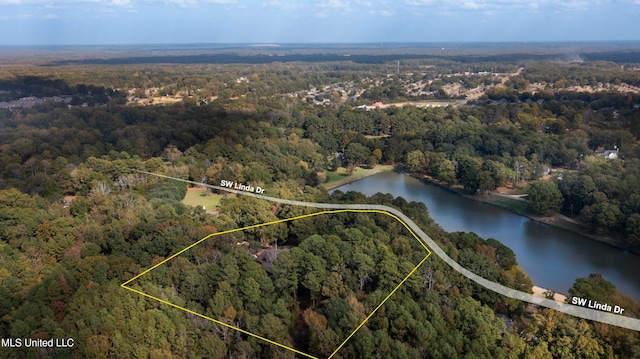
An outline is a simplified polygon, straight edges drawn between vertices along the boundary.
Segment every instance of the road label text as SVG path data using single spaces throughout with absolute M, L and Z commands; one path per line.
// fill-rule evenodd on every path
M 612 312 L 616 314 L 621 314 L 626 310 L 616 305 L 613 307 L 606 303 L 598 303 L 597 301 L 584 298 L 572 297 L 571 304 L 589 308 L 608 312 Z
M 221 180 L 220 185 L 221 187 L 232 188 L 238 190 L 240 190 L 253 193 L 262 194 L 264 193 L 264 189 L 258 186 L 254 188 L 254 187 L 250 185 L 246 185 L 241 183 L 237 183 L 233 181 L 225 180 Z

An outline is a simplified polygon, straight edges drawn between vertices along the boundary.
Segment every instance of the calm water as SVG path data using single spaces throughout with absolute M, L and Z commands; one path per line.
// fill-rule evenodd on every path
M 498 207 L 467 199 L 439 187 L 427 184 L 407 175 L 390 172 L 386 172 L 337 188 L 342 191 L 356 191 L 369 195 L 381 192 L 403 197 L 409 201 L 421 201 L 428 207 L 431 216 L 444 230 L 474 232 L 484 238 L 493 237 L 509 247 L 515 252 L 518 263 L 532 279 L 536 285 L 566 294 L 577 277 L 585 277 L 592 273 L 601 273 L 622 292 L 640 300 L 640 256 L 560 229 L 536 222 Z

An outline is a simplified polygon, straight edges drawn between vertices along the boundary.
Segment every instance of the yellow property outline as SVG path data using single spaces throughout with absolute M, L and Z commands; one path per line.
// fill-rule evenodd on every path
M 327 214 L 345 213 L 349 212 L 354 213 L 376 213 L 388 215 L 401 223 L 421 245 L 427 251 L 427 255 L 422 259 L 365 319 L 350 334 L 333 352 L 327 359 L 331 359 L 346 343 L 377 311 L 408 279 L 427 259 L 432 253 L 425 244 L 411 229 L 404 221 L 395 215 L 382 210 L 369 210 L 343 209 L 341 210 L 332 210 L 316 212 L 299 216 L 238 228 L 210 234 L 170 256 L 123 283 L 120 286 L 135 293 L 181 310 L 191 314 L 240 332 L 312 359 L 318 359 L 318 358 L 283 344 L 274 341 L 261 336 L 212 318 L 175 304 L 143 292 L 128 286 L 128 284 L 150 272 L 156 268 L 212 237 L 216 236 L 285 222 Z

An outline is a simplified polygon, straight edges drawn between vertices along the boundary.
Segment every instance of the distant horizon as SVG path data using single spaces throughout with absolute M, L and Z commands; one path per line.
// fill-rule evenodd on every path
M 0 46 L 36 46 L 59 45 L 65 46 L 220 43 L 234 44 L 243 43 L 275 43 L 288 44 L 311 43 L 392 43 L 511 42 L 637 41 L 640 33 L 640 0 L 593 1 L 585 0 L 554 1 L 550 0 L 405 0 L 312 0 L 303 3 L 297 0 L 0 0 Z
M 267 49 L 272 48 L 292 46 L 364 46 L 391 47 L 395 45 L 407 45 L 416 46 L 449 44 L 454 45 L 508 45 L 512 44 L 523 45 L 529 44 L 533 45 L 548 44 L 575 45 L 595 44 L 596 45 L 613 45 L 636 44 L 640 45 L 640 37 L 639 39 L 619 40 L 536 40 L 514 41 L 466 41 L 462 40 L 442 41 L 392 41 L 378 42 L 374 41 L 366 42 L 255 42 L 248 41 L 244 42 L 172 42 L 124 43 L 76 43 L 34 44 L 0 44 L 0 48 L 61 48 L 84 47 L 142 47 L 173 46 L 177 47 L 198 46 L 202 47 L 207 46 L 221 47 L 232 46 L 254 47 Z

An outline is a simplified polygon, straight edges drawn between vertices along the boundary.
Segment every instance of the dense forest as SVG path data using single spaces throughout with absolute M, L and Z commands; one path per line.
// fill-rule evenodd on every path
M 68 208 L 11 190 L 1 191 L 4 271 L 2 282 L 3 333 L 13 337 L 56 338 L 74 337 L 77 343 L 71 357 L 274 357 L 292 357 L 292 353 L 121 289 L 119 284 L 165 257 L 213 231 L 235 228 L 238 223 L 259 223 L 305 213 L 299 208 L 284 206 L 273 211 L 271 204 L 247 198 L 228 198 L 221 207 L 218 219 L 205 213 L 202 208 L 180 208 L 176 200 L 187 188 L 164 182 L 144 181 L 134 188 L 105 193 L 95 190 L 86 197 L 80 197 Z M 238 233 L 201 244 L 138 280 L 133 287 L 209 316 L 316 355 L 329 354 L 415 265 L 426 254 L 394 219 L 380 215 L 365 214 L 322 215 L 259 230 Z M 564 353 L 576 353 L 583 358 L 638 356 L 638 334 L 632 331 L 588 323 L 548 310 L 530 312 L 520 301 L 507 300 L 468 281 L 434 256 L 430 258 L 339 352 L 337 357 L 420 357 L 453 358 L 472 353 L 477 357 L 564 357 Z M 368 198 L 356 193 L 337 194 L 325 200 L 393 205 L 409 214 L 461 264 L 487 278 L 527 292 L 532 283 L 518 267 L 512 252 L 494 240 L 485 240 L 468 233 L 446 234 L 434 225 L 423 205 L 381 195 Z M 586 295 L 630 308 L 637 307 L 599 277 L 577 281 L 573 295 Z M 270 275 L 250 254 L 277 238 L 292 249 L 280 253 L 273 263 Z M 68 349 L 51 350 L 2 348 L 4 357 L 69 357 Z M 498 311 L 516 320 L 510 330 L 493 313 Z M 309 192 L 298 196 L 324 196 L 307 187 Z
M 639 95 L 564 96 L 560 91 L 552 101 L 520 101 L 504 104 L 491 102 L 479 107 L 439 108 L 391 108 L 374 111 L 344 107 L 316 107 L 303 101 L 250 98 L 200 105 L 188 103 L 158 107 L 136 107 L 117 105 L 102 107 L 69 107 L 65 104 L 40 105 L 28 109 L 3 111 L 1 141 L 3 173 L 0 184 L 19 188 L 28 193 L 48 197 L 74 194 L 81 189 L 70 180 L 71 176 L 83 175 L 83 169 L 92 168 L 115 181 L 131 167 L 142 166 L 142 161 L 154 157 L 152 170 L 163 166 L 163 157 L 175 159 L 192 180 L 216 183 L 225 176 L 257 182 L 264 185 L 286 179 L 305 178 L 307 184 L 317 185 L 316 173 L 329 168 L 402 162 L 412 171 L 423 172 L 449 184 L 460 184 L 471 194 L 492 190 L 509 182 L 517 184 L 540 178 L 554 166 L 572 170 L 558 186 L 563 194 L 563 212 L 593 226 L 593 231 L 614 235 L 626 246 L 636 249 L 638 218 L 638 160 L 640 153 L 636 138 L 640 129 L 640 115 L 636 105 Z M 609 160 L 595 156 L 595 150 L 620 150 L 621 158 Z M 597 212 L 614 213 L 607 219 L 598 218 Z M 341 161 L 332 158 L 335 153 L 342 153 Z M 90 181 L 84 181 L 84 191 L 89 190 Z
M 569 87 L 607 83 L 636 85 L 637 73 L 610 63 L 573 64 L 501 62 L 493 58 L 477 64 L 510 73 L 525 65 L 522 73 L 502 83 L 490 75 L 460 77 L 467 86 L 488 86 L 483 96 L 459 107 L 390 107 L 367 110 L 355 107 L 396 91 L 388 100 L 409 98 L 400 83 L 430 80 L 434 90 L 450 81 L 440 74 L 468 69 L 468 63 L 454 59 L 406 60 L 405 66 L 424 72 L 389 74 L 390 65 L 340 62 L 211 65 L 191 64 L 177 69 L 164 65 L 20 67 L 0 73 L 0 102 L 29 97 L 69 97 L 71 102 L 47 101 L 29 106 L 0 108 L 0 328 L 4 338 L 76 338 L 74 349 L 0 348 L 0 356 L 9 358 L 66 357 L 152 358 L 193 357 L 229 358 L 294 357 L 294 353 L 124 290 L 119 284 L 211 233 L 308 214 L 310 210 L 243 197 L 224 196 L 216 209 L 184 205 L 185 183 L 154 179 L 131 170 L 143 170 L 214 185 L 228 179 L 266 188 L 271 197 L 323 202 L 385 204 L 400 209 L 422 227 L 452 258 L 478 275 L 528 293 L 534 284 L 519 267 L 512 251 L 493 239 L 483 239 L 471 233 L 446 233 L 431 220 L 425 205 L 381 194 L 369 197 L 356 193 L 326 193 L 323 183 L 336 168 L 396 164 L 476 196 L 505 185 L 529 189 L 531 207 L 542 215 L 559 211 L 586 224 L 595 234 L 608 235 L 632 250 L 640 249 L 640 126 L 639 93 L 614 91 L 576 92 Z M 386 215 L 353 213 L 323 215 L 212 238 L 132 283 L 134 288 L 319 357 L 327 357 L 426 254 L 404 227 Z M 640 357 L 640 336 L 637 332 L 593 323 L 507 299 L 474 284 L 432 255 L 335 356 L 345 358 L 459 358 L 589 358 Z M 640 306 L 597 274 L 577 280 L 570 294 L 628 308 L 624 314 L 638 318 Z M 392 80 L 364 90 L 360 100 L 316 105 L 302 92 L 343 82 L 372 84 L 377 76 Z M 136 97 L 183 96 L 176 104 L 141 106 Z M 254 256 L 276 244 L 282 249 L 267 269 Z M 614 149 L 619 156 L 610 160 L 595 153 Z M 562 169 L 562 176 L 540 180 L 553 169 Z M 545 88 L 533 91 L 530 84 L 545 82 Z

